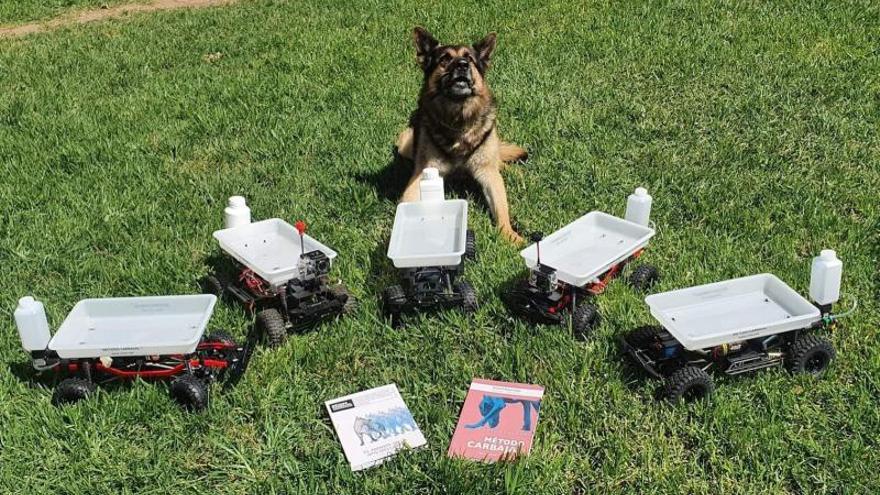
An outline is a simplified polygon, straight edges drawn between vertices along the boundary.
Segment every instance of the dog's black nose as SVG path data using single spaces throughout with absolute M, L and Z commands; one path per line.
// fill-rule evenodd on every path
M 466 57 L 462 57 L 455 60 L 455 67 L 458 68 L 465 68 L 469 66 L 469 61 Z

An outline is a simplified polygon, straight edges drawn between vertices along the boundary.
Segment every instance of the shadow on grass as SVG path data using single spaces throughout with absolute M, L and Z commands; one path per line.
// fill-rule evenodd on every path
M 376 299 L 379 319 L 390 325 L 390 318 L 385 316 L 383 305 L 383 291 L 390 286 L 401 283 L 399 275 L 391 260 L 387 258 L 387 243 L 380 243 L 375 246 L 370 256 L 370 264 L 369 273 L 373 275 L 365 281 L 364 293 Z
M 523 270 L 495 286 L 492 290 L 492 296 L 497 300 L 501 302 L 501 308 L 502 314 L 497 315 L 498 318 L 511 318 L 519 321 L 523 321 L 531 333 L 535 335 L 539 333 L 541 328 L 552 327 L 555 325 L 546 325 L 540 322 L 532 321 L 525 319 L 521 316 L 513 309 L 515 304 L 511 297 L 511 293 L 528 281 L 528 270 Z M 498 330 L 499 335 L 508 340 L 513 334 L 514 330 L 514 325 L 503 325 Z
M 212 275 L 223 281 L 235 280 L 237 273 L 236 267 L 234 261 L 228 256 L 221 252 L 214 252 L 209 255 L 205 261 L 209 268 L 209 273 L 200 279 L 196 281 L 197 288 L 204 293 L 212 293 L 212 288 L 207 285 L 207 277 Z
M 58 380 L 56 373 L 48 372 L 39 372 L 35 370 L 29 361 L 25 362 L 18 361 L 9 363 L 8 367 L 11 374 L 30 388 L 51 388 Z
M 412 161 L 400 156 L 396 148 L 393 148 L 391 160 L 386 166 L 377 172 L 361 172 L 356 174 L 355 177 L 358 181 L 371 186 L 375 189 L 378 197 L 393 202 L 398 201 L 412 173 L 413 167 Z
M 391 202 L 398 202 L 413 172 L 414 165 L 412 161 L 400 155 L 394 147 L 391 159 L 387 165 L 377 172 L 365 172 L 356 174 L 355 177 L 358 181 L 371 186 L 375 189 L 378 197 Z M 489 209 L 479 185 L 465 171 L 456 171 L 444 177 L 447 197 L 472 199 L 485 213 L 489 214 Z

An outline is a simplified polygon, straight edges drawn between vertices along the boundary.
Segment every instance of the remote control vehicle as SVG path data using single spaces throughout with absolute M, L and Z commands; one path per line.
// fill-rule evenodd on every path
M 86 398 L 96 391 L 97 385 L 119 380 L 142 379 L 170 380 L 170 393 L 174 400 L 187 409 L 197 411 L 209 405 L 209 383 L 219 378 L 232 379 L 244 372 L 248 352 L 223 333 L 202 336 L 212 314 L 216 298 L 212 295 L 169 296 L 86 299 L 77 303 L 54 335 L 50 336 L 50 329 L 43 305 L 32 297 L 22 297 L 15 312 L 15 319 L 24 349 L 30 352 L 35 370 L 53 372 L 66 377 L 55 386 L 52 401 L 55 405 L 70 404 Z
M 585 339 L 600 322 L 599 310 L 590 300 L 601 293 L 612 280 L 622 274 L 626 266 L 640 257 L 655 232 L 649 225 L 651 199 L 644 188 L 640 188 L 629 198 L 625 220 L 597 210 L 589 213 L 544 238 L 541 234 L 535 234 L 530 238 L 534 243 L 522 250 L 520 254 L 529 269 L 529 276 L 507 293 L 506 302 L 512 312 L 533 323 L 565 325 L 570 323 L 576 337 Z M 648 290 L 659 278 L 659 271 L 652 265 L 642 264 L 633 269 L 629 276 L 630 285 L 639 290 Z
M 708 397 L 714 390 L 713 380 L 708 371 L 714 368 L 728 375 L 737 375 L 785 364 L 792 373 L 822 374 L 835 357 L 835 350 L 830 341 L 819 335 L 819 331 L 832 328 L 836 320 L 850 313 L 831 315 L 832 304 L 838 301 L 842 264 L 833 251 L 826 250 L 813 261 L 810 293 L 812 304 L 773 274 L 762 274 L 652 295 L 645 299 L 653 316 L 661 325 L 640 327 L 621 339 L 623 350 L 651 376 L 664 381 L 663 396 L 671 402 L 686 401 Z
M 248 209 L 243 217 L 236 211 L 245 208 L 243 197 L 232 197 L 226 212 L 226 228 L 213 233 L 220 247 L 233 261 L 231 270 L 225 273 L 219 271 L 207 276 L 202 283 L 205 291 L 221 297 L 228 297 L 238 301 L 250 312 L 256 315 L 256 328 L 272 347 L 285 342 L 289 330 L 303 330 L 343 314 L 349 314 L 357 308 L 357 300 L 341 283 L 331 283 L 330 270 L 337 253 L 305 233 L 306 225 L 300 220 L 293 226 L 283 220 L 275 218 L 251 223 Z
M 476 255 L 475 236 L 467 227 L 467 202 L 463 200 L 445 200 L 443 193 L 443 183 L 436 168 L 425 168 L 420 185 L 421 201 L 401 203 L 397 208 L 387 254 L 401 275 L 404 284 L 387 287 L 383 293 L 383 310 L 394 326 L 400 324 L 402 314 L 448 308 L 459 308 L 468 313 L 476 311 L 478 305 L 475 291 L 469 283 L 461 279 L 465 259 L 474 259 Z

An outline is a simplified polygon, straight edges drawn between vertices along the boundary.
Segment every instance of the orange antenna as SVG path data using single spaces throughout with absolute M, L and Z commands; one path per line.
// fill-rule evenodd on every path
M 304 254 L 304 234 L 306 230 L 307 226 L 305 222 L 301 220 L 297 220 L 294 225 L 296 229 L 299 233 L 301 241 L 301 254 Z

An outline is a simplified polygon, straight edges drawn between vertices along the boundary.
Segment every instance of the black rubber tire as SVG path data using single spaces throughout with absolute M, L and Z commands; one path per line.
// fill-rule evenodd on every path
M 399 312 L 401 306 L 406 305 L 406 294 L 401 285 L 393 285 L 392 286 L 386 287 L 383 292 L 383 307 L 386 313 L 393 312 Z
M 824 372 L 834 359 L 836 355 L 833 345 L 827 340 L 821 337 L 814 335 L 806 335 L 799 338 L 791 344 L 786 357 L 788 368 L 793 374 L 808 374 L 816 376 L 820 375 Z
M 347 315 L 352 314 L 358 310 L 359 303 L 356 297 L 350 293 L 350 291 L 343 284 L 338 284 L 330 287 L 330 289 L 336 298 L 340 298 L 344 296 L 346 299 L 342 310 L 342 314 Z
M 477 255 L 476 237 L 474 231 L 468 229 L 466 232 L 465 255 L 465 258 L 469 260 L 475 260 Z
M 686 366 L 676 370 L 665 379 L 664 397 L 667 401 L 674 404 L 682 401 L 689 402 L 708 398 L 714 392 L 714 383 L 712 378 L 707 372 L 700 368 L 695 366 Z
M 383 289 L 382 300 L 382 309 L 385 317 L 390 318 L 392 327 L 396 328 L 401 325 L 401 314 L 407 301 L 406 294 L 401 285 L 393 285 Z
M 182 407 L 189 411 L 196 412 L 201 411 L 207 408 L 209 404 L 209 394 L 207 386 L 202 380 L 191 374 L 184 374 L 173 380 L 170 385 L 170 394 L 175 401 Z
M 665 329 L 661 326 L 651 325 L 645 325 L 632 330 L 625 338 L 627 342 L 632 346 L 639 349 L 647 349 L 653 344 L 657 342 L 657 336 Z
M 581 340 L 585 340 L 591 336 L 595 328 L 599 326 L 601 319 L 598 308 L 594 305 L 589 303 L 583 303 L 578 306 L 572 314 L 572 330 L 575 337 Z
M 477 311 L 479 306 L 476 291 L 470 283 L 466 281 L 461 281 L 455 284 L 455 291 L 462 296 L 462 300 L 461 307 L 464 312 L 469 314 Z
M 256 323 L 259 334 L 263 336 L 270 347 L 277 347 L 283 344 L 287 338 L 287 330 L 285 321 L 280 312 L 272 307 L 258 312 L 256 316 Z
M 644 264 L 635 268 L 629 276 L 629 284 L 636 290 L 644 292 L 648 291 L 652 286 L 658 282 L 660 277 L 658 269 L 652 265 Z
M 57 385 L 53 393 L 52 400 L 52 404 L 56 406 L 60 406 L 68 404 L 73 404 L 82 400 L 86 399 L 96 391 L 97 387 L 93 382 L 80 378 L 66 378 Z
M 212 294 L 220 298 L 224 298 L 226 287 L 215 274 L 209 274 L 203 278 L 200 285 L 204 293 L 208 294 Z

